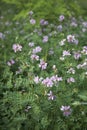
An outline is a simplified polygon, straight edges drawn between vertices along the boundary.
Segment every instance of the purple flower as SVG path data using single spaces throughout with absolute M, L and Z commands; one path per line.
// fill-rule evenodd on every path
M 47 63 L 43 60 L 41 58 L 39 66 L 42 70 L 46 69 L 47 65 Z
M 37 85 L 39 82 L 39 77 L 37 76 L 35 78 L 34 76 L 34 81 Z
M 15 53 L 18 51 L 22 51 L 22 46 L 18 44 L 13 44 L 13 47 L 12 47 Z
M 47 78 L 42 81 L 42 85 L 43 84 L 48 87 L 52 87 L 53 85 L 53 83 L 51 79 L 47 77 Z
M 63 111 L 63 115 L 65 116 L 69 116 L 70 115 L 72 110 L 71 110 L 70 106 L 63 106 L 59 109 L 62 111 Z
M 60 15 L 59 18 L 60 23 L 61 22 L 65 19 L 64 15 Z
M 74 52 L 74 57 L 77 61 L 80 57 L 81 59 L 81 55 L 80 52 Z
M 55 97 L 52 92 L 51 90 L 47 95 L 48 96 L 48 100 L 54 100 L 55 98 Z
M 77 27 L 77 23 L 73 21 L 70 25 L 74 27 Z
M 48 42 L 48 36 L 44 36 L 43 39 L 44 44 L 45 43 Z
M 67 36 L 67 40 L 69 43 L 73 43 L 75 39 L 75 36 L 73 35 L 69 35 Z
M 57 77 L 57 81 L 62 81 L 63 80 L 62 77 Z
M 46 21 L 43 19 L 40 20 L 40 25 L 48 25 L 48 21 Z
M 51 79 L 53 82 L 62 81 L 62 77 L 57 77 L 59 76 L 55 75 L 51 77 Z
M 34 50 L 33 48 L 33 52 L 32 50 L 33 54 L 39 53 L 37 52 L 41 52 L 42 48 L 39 46 L 37 46 Z
M 58 25 L 60 26 L 57 26 L 58 31 L 60 31 L 61 32 L 63 27 L 61 26 L 63 25 Z
M 30 10 L 29 15 L 33 15 L 33 11 L 31 11 Z
M 66 56 L 70 56 L 71 55 L 69 51 L 64 50 L 63 53 L 63 57 Z
M 79 43 L 78 39 L 76 39 L 72 42 L 75 43 L 77 45 Z
M 82 23 L 83 27 L 87 28 L 87 22 L 84 22 Z
M 37 75 L 35 78 L 34 76 L 34 82 L 37 84 L 43 80 L 43 77 L 40 77 L 40 79 Z
M 34 44 L 33 42 L 29 42 L 29 44 L 28 44 L 31 48 L 32 46 L 33 48 Z
M 16 63 L 15 62 L 12 58 L 11 60 L 7 62 L 8 66 L 10 66 Z
M 39 60 L 39 56 L 35 54 L 32 54 L 31 57 L 32 60 L 34 60 L 38 61 Z
M 44 25 L 44 21 L 46 20 L 42 19 L 40 21 L 41 26 L 42 25 Z
M 87 46 L 84 46 L 82 52 L 83 54 L 87 55 Z
M 74 83 L 75 81 L 76 80 L 72 77 L 71 77 L 67 79 L 67 82 L 70 83 Z
M 30 24 L 34 25 L 36 22 L 36 20 L 34 19 L 30 19 Z

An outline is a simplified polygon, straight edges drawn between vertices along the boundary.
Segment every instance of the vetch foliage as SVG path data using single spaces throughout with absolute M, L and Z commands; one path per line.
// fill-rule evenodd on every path
M 35 16 L 33 11 L 31 11 L 28 18 L 24 21 L 20 20 L 21 21 L 9 22 L 4 22 L 4 16 L 0 17 L 1 23 L 0 21 L 1 29 L 1 39 L 0 51 L 2 52 L 0 58 L 1 61 L 0 66 L 1 73 L 0 78 L 0 129 L 11 130 L 70 130 L 72 127 L 72 130 L 86 130 L 87 128 L 87 83 L 87 21 L 81 17 L 77 19 L 74 17 L 66 17 L 63 13 L 57 16 L 58 23 L 56 24 L 47 22 L 47 19 L 40 19 L 37 27 L 37 20 Z M 26 25 L 29 25 L 30 30 L 26 29 Z M 39 4 L 43 3 L 42 0 Z M 29 21 L 33 19 L 33 21 Z

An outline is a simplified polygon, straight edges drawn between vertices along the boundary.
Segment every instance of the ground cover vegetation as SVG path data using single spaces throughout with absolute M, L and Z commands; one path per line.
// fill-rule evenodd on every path
M 0 92 L 0 130 L 87 130 L 87 22 L 86 11 L 82 9 L 82 8 L 77 1 L 61 0 L 51 1 L 38 0 L 37 1 L 33 0 L 29 1 L 29 0 L 23 1 L 25 0 L 2 0 L 0 8 L 0 53 Z

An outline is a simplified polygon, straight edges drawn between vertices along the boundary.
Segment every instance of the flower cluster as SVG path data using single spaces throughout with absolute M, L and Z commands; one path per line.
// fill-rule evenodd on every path
M 34 19 L 30 19 L 30 24 L 34 25 L 35 23 L 36 25 L 36 20 Z
M 46 95 L 48 96 L 48 100 L 54 100 L 56 98 L 55 94 L 54 96 L 52 91 L 51 91 Z
M 31 47 L 35 46 L 34 45 L 34 42 L 29 42 L 28 46 L 29 45 Z
M 65 50 L 63 52 L 63 57 L 66 56 L 70 56 L 71 55 L 69 51 Z
M 7 62 L 8 67 L 9 66 L 13 66 L 11 65 L 15 64 L 15 62 L 12 58 L 11 60 Z
M 31 57 L 32 60 L 34 60 L 38 61 L 39 60 L 39 56 L 35 54 L 32 54 Z
M 67 82 L 70 83 L 74 83 L 75 81 L 76 80 L 72 77 L 71 77 L 67 79 Z
M 37 46 L 37 47 L 33 49 L 32 53 L 35 54 L 42 51 L 42 48 L 39 46 Z
M 60 23 L 61 22 L 65 19 L 64 15 L 60 15 L 59 18 Z
M 40 59 L 40 62 L 39 67 L 43 70 L 45 70 L 47 66 L 47 64 L 44 60 Z
M 71 35 L 67 35 L 67 41 L 70 43 L 75 43 L 77 46 L 78 42 L 78 39 L 75 38 L 75 36 L 70 34 Z
M 47 21 L 43 19 L 40 20 L 40 25 L 45 26 L 43 25 L 48 25 L 48 21 Z
M 18 44 L 13 44 L 13 47 L 12 47 L 15 53 L 19 51 L 22 51 L 22 46 Z
M 69 116 L 70 115 L 72 111 L 70 107 L 71 106 L 63 106 L 59 109 L 62 111 L 63 111 L 63 115 L 65 116 Z
M 43 39 L 43 43 L 49 42 L 48 41 L 48 36 L 44 36 Z
M 49 77 L 51 78 L 47 77 L 45 79 L 41 77 L 40 79 L 38 76 L 34 78 L 34 82 L 37 84 L 38 83 L 40 83 L 46 86 L 47 87 L 53 87 L 53 84 L 54 86 L 57 82 L 58 83 L 63 80 L 62 77 L 58 77 L 57 75 L 52 75 L 54 76 Z

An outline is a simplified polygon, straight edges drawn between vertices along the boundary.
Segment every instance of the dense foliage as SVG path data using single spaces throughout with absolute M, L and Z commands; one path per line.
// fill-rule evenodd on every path
M 0 60 L 0 73 L 1 71 L 0 80 L 0 130 L 87 130 L 87 19 L 80 17 L 76 18 L 72 16 L 73 12 L 68 16 L 66 12 L 62 12 L 62 8 L 57 14 L 55 14 L 57 22 L 52 22 L 55 20 L 48 22 L 47 19 L 49 19 L 51 15 L 48 17 L 47 13 L 50 11 L 56 11 L 49 8 L 45 15 L 44 9 L 43 17 L 40 13 L 38 20 L 36 17 L 40 10 L 36 12 L 31 10 L 27 13 L 27 17 L 25 19 L 17 21 L 12 21 L 14 10 L 9 8 L 6 13 L 2 11 L 0 18 L 0 25 L 1 29 L 0 36 L 0 53 L 1 51 Z M 13 2 L 21 7 L 20 2 L 24 1 L 6 0 L 6 2 Z M 23 6 L 28 6 L 24 2 Z M 70 1 L 73 3 L 71 4 L 73 7 L 74 2 Z M 49 4 L 45 5 L 49 7 Z M 11 17 L 8 19 L 8 15 Z M 39 7 L 42 9 L 42 6 Z M 37 4 L 39 1 L 37 0 Z M 34 6 L 34 4 L 31 5 Z
M 82 10 L 80 5 L 79 4 L 78 0 L 57 0 L 53 1 L 55 0 L 50 0 L 50 3 L 49 0 L 1 0 L 4 2 L 8 4 L 15 5 L 15 7 L 17 10 L 16 14 L 14 18 L 15 19 L 23 18 L 24 16 L 24 18 L 27 17 L 28 12 L 32 10 L 34 13 L 35 11 L 35 17 L 38 21 L 39 20 L 42 18 L 46 19 L 52 22 L 53 20 L 53 22 L 57 22 L 57 15 L 63 14 L 67 16 L 71 16 L 72 14 L 76 16 L 81 15 L 84 11 Z

